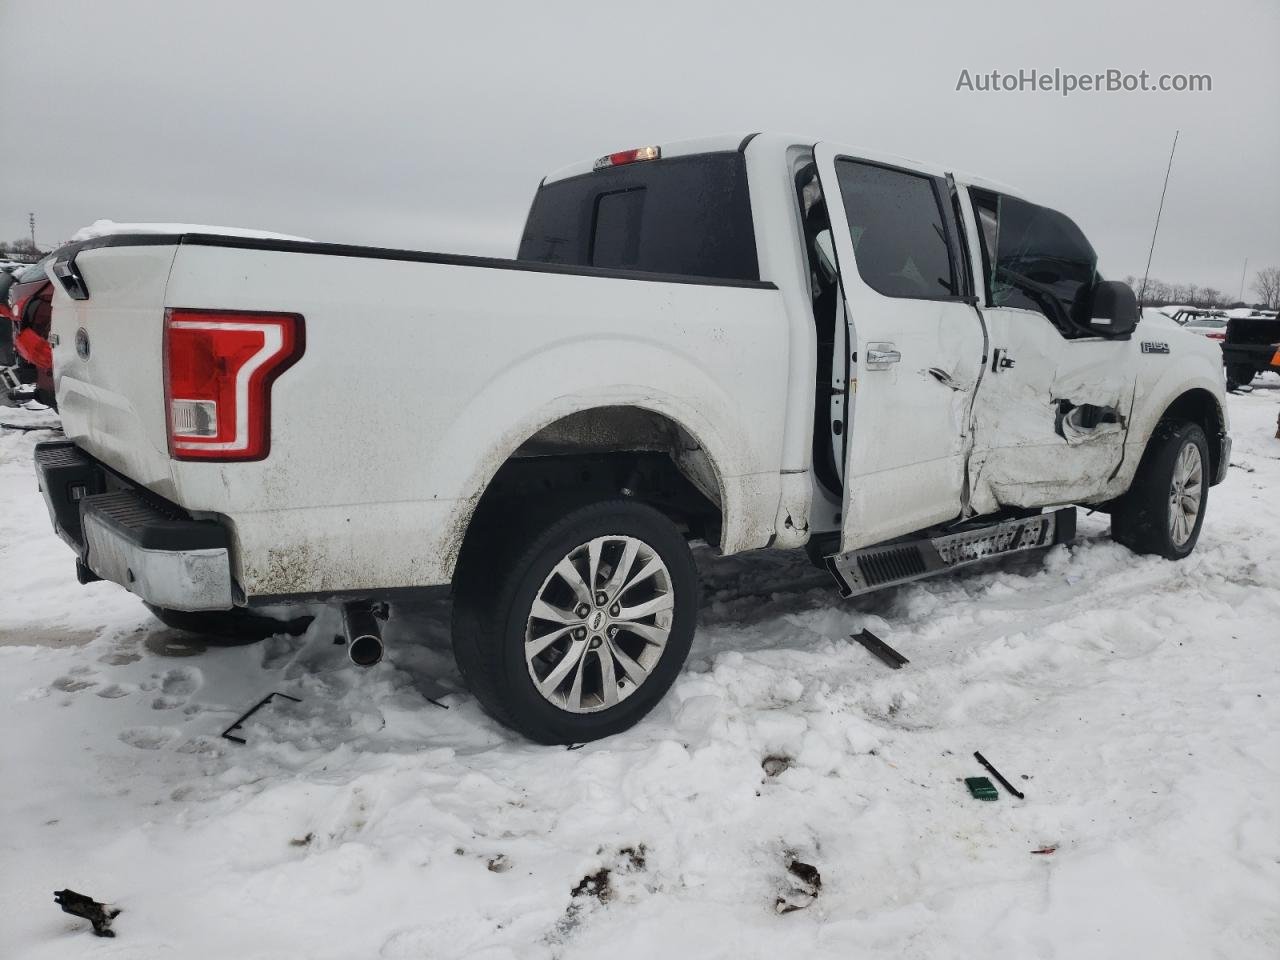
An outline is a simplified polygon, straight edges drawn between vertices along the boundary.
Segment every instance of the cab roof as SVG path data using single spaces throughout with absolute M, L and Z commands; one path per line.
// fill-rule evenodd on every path
M 818 137 L 779 133 L 765 133 L 745 131 L 655 144 L 660 150 L 661 159 L 703 153 L 740 151 L 785 157 L 787 149 L 797 146 L 812 148 L 824 140 Z M 958 183 L 1029 200 L 1021 191 L 1006 184 L 935 163 L 870 149 L 828 141 L 840 152 L 876 163 L 900 167 L 935 176 L 951 173 Z M 561 168 L 547 175 L 542 183 L 550 183 L 593 172 L 600 158 L 609 155 L 603 152 L 600 157 L 580 161 Z M 616 145 L 613 150 L 633 149 L 644 144 Z

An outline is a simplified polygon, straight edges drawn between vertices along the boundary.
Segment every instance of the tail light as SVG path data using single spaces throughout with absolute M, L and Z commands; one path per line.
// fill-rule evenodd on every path
M 273 381 L 300 357 L 304 348 L 304 320 L 299 314 L 171 309 L 166 311 L 164 333 L 165 384 L 169 455 L 178 460 L 248 461 L 266 458 L 270 444 L 270 400 Z
M 1225 341 L 1225 334 L 1221 333 L 1210 333 L 1206 334 L 1207 338 L 1218 341 Z

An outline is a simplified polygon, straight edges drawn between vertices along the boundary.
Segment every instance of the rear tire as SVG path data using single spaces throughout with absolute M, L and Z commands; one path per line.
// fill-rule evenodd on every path
M 674 523 L 652 507 L 627 499 L 610 499 L 527 520 L 522 529 L 502 528 L 467 538 L 454 579 L 453 645 L 460 672 L 484 709 L 498 721 L 538 743 L 580 743 L 616 734 L 638 723 L 666 693 L 686 660 L 697 617 L 697 573 L 686 541 Z
M 1250 384 L 1256 375 L 1256 371 L 1250 366 L 1246 364 L 1231 364 L 1226 369 L 1226 385 L 1228 390 L 1233 391 L 1244 385 Z
M 1138 553 L 1158 555 L 1171 560 L 1180 560 L 1193 552 L 1201 530 L 1206 510 L 1211 469 L 1207 439 L 1199 424 L 1182 421 L 1165 421 L 1158 425 L 1149 442 L 1130 490 L 1115 502 L 1111 514 L 1111 537 Z
M 284 620 L 253 613 L 240 608 L 224 611 L 181 611 L 145 604 L 148 610 L 165 625 L 174 629 L 200 636 L 208 646 L 239 646 L 261 641 L 267 637 L 283 633 L 296 636 L 304 632 L 314 618 L 307 616 Z

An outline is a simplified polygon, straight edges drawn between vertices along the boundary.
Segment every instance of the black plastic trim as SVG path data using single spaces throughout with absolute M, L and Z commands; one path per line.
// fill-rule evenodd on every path
M 230 548 L 229 533 L 223 525 L 214 521 L 193 519 L 186 511 L 111 470 L 70 441 L 52 441 L 37 445 L 34 459 L 47 497 L 52 505 L 58 531 L 74 541 L 82 558 L 85 550 L 83 519 L 88 514 L 115 529 L 131 542 L 143 549 L 165 551 Z M 85 493 L 80 499 L 72 499 L 72 487 L 78 487 Z M 128 500 L 126 516 L 123 500 Z
M 759 136 L 759 131 L 746 135 L 737 147 L 737 152 L 741 153 L 745 153 L 746 149 L 753 139 Z
M 251 609 L 295 604 L 344 602 L 364 600 L 374 600 L 394 603 L 433 602 L 448 596 L 452 589 L 449 583 L 417 586 L 340 590 L 256 595 L 249 597 L 244 605 Z
M 229 549 L 230 543 L 227 529 L 216 522 L 191 520 L 183 511 L 173 508 L 173 516 L 168 516 L 133 489 L 121 489 L 85 498 L 81 505 L 82 518 L 94 517 L 97 521 L 111 528 L 124 539 L 145 550 L 178 552 L 205 549 Z
M 463 255 L 446 254 L 306 241 L 289 241 L 202 234 L 186 234 L 181 237 L 182 245 L 206 246 L 398 261 L 420 262 L 455 266 L 556 274 L 662 283 L 675 283 L 771 290 L 778 289 L 773 282 L 657 273 Z
M 659 283 L 673 283 L 767 290 L 778 289 L 773 282 L 646 272 L 507 259 L 310 241 L 297 241 L 212 234 L 187 233 L 183 234 L 120 234 L 83 241 L 65 248 L 57 260 L 73 262 L 77 253 L 102 247 L 164 245 L 203 246 L 395 261 L 418 262 L 467 267 L 569 275 Z

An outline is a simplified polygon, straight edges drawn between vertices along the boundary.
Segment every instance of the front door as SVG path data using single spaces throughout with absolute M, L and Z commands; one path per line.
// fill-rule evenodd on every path
M 1135 385 L 1134 340 L 1097 337 L 1085 328 L 1096 271 L 1096 255 L 1079 228 L 1061 213 L 1010 196 L 969 188 L 969 197 L 978 225 L 985 285 L 983 313 L 990 337 L 990 354 L 974 406 L 974 448 L 970 463 L 971 512 L 988 513 L 1003 507 L 1033 507 L 1078 502 L 1097 496 L 1120 464 Z
M 851 356 L 842 532 L 843 551 L 874 544 L 956 518 L 963 510 L 970 409 L 982 366 L 985 335 L 972 299 L 953 198 L 943 172 L 870 161 L 831 144 L 819 143 L 814 152 L 831 221 L 843 295 Z

